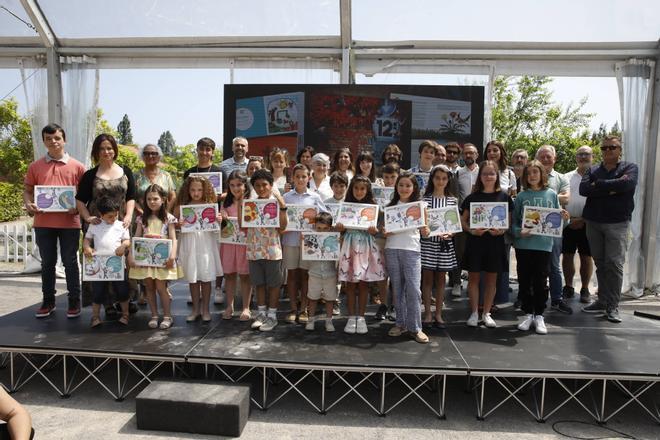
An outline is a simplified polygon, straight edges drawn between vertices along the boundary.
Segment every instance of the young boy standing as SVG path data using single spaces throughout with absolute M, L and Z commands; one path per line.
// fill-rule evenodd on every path
M 305 328 L 307 331 L 313 331 L 315 327 L 315 318 L 314 314 L 316 309 L 317 301 L 322 298 L 325 302 L 326 315 L 325 322 L 325 331 L 334 333 L 335 329 L 332 321 L 333 311 L 333 306 L 338 297 L 337 274 L 337 268 L 336 261 L 309 261 L 308 266 L 309 276 L 307 296 L 309 300 L 308 308 L 310 312 L 310 316 Z M 323 212 L 318 214 L 316 218 L 315 229 L 318 232 L 329 232 L 332 227 L 332 217 L 330 213 Z

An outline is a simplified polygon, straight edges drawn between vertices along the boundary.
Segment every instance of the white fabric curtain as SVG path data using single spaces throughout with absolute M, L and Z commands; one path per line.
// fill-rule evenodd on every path
M 649 146 L 650 115 L 655 62 L 651 60 L 632 59 L 615 65 L 615 69 L 619 93 L 623 134 L 624 160 L 639 165 L 639 179 L 634 198 L 635 208 L 632 215 L 630 244 L 626 259 L 627 266 L 624 270 L 624 280 L 623 291 L 630 291 L 631 296 L 638 297 L 642 295 L 644 291 L 646 262 L 642 250 L 642 244 L 641 239 L 646 177 L 644 162 Z
M 67 134 L 67 152 L 89 168 L 90 164 L 91 146 L 95 135 L 99 90 L 99 70 L 95 67 L 96 59 L 85 56 L 80 57 L 61 57 L 60 61 L 62 65 L 63 127 Z
M 27 118 L 29 119 L 33 142 L 34 159 L 37 159 L 43 156 L 46 151 L 41 139 L 41 131 L 43 127 L 49 123 L 48 118 L 48 101 L 47 72 L 47 68 L 40 68 L 34 69 L 25 67 L 22 59 L 19 63 L 25 96 L 25 100 L 27 109 Z

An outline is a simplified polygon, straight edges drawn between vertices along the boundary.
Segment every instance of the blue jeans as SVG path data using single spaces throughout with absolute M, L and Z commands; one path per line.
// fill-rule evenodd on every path
M 598 283 L 598 301 L 604 306 L 609 309 L 618 307 L 623 283 L 623 269 L 628 243 L 629 221 L 609 224 L 586 221 L 587 228 L 586 232 L 591 252 L 596 268 L 596 275 Z
M 79 268 L 77 258 L 80 236 L 80 229 L 49 228 L 39 227 L 35 227 L 35 238 L 41 256 L 42 270 L 41 268 L 43 302 L 54 303 L 56 291 L 55 286 L 56 281 L 55 268 L 57 261 L 57 245 L 59 241 L 61 259 L 65 268 L 66 281 L 68 293 L 68 297 L 70 301 L 80 301 L 81 288 Z
M 562 237 L 555 237 L 553 240 L 552 254 L 550 260 L 550 273 L 549 278 L 551 302 L 556 302 L 562 299 L 562 271 L 560 263 L 560 260 L 562 248 Z
M 395 307 L 396 311 L 396 325 L 413 333 L 417 333 L 422 329 L 421 314 L 421 292 L 420 288 L 421 280 L 421 256 L 420 252 L 398 249 L 393 249 L 385 248 L 385 255 L 386 264 L 390 279 L 391 287 L 395 293 L 396 301 Z

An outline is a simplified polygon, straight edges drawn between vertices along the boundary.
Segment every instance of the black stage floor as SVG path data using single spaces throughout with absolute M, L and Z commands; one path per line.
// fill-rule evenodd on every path
M 220 320 L 221 307 L 215 307 L 211 324 L 184 322 L 190 307 L 185 303 L 188 293 L 187 284 L 179 282 L 173 285 L 175 324 L 168 331 L 152 330 L 147 327 L 150 312 L 145 308 L 134 314 L 127 328 L 115 322 L 107 322 L 97 329 L 89 328 L 91 309 L 87 307 L 79 319 L 66 319 L 66 296 L 58 296 L 57 309 L 51 317 L 39 320 L 34 317 L 36 305 L 0 317 L 0 352 L 32 352 L 146 359 L 253 365 L 295 365 L 312 369 L 318 367 L 381 371 L 425 370 L 450 374 L 488 373 L 611 376 L 660 376 L 660 322 L 633 316 L 631 311 L 622 311 L 623 323 L 618 325 L 579 311 L 579 302 L 573 301 L 574 314 L 569 316 L 553 312 L 546 313 L 547 335 L 518 331 L 515 326 L 521 313 L 510 308 L 499 311 L 494 317 L 500 326 L 496 329 L 465 327 L 467 300 L 447 298 L 444 315 L 449 324 L 446 330 L 433 329 L 428 332 L 431 342 L 423 346 L 405 337 L 393 338 L 386 335 L 392 324 L 367 318 L 370 330 L 367 335 L 348 335 L 342 332 L 346 318 L 335 318 L 336 333 L 328 334 L 318 322 L 316 332 L 307 332 L 302 325 L 291 325 L 281 321 L 274 331 L 268 333 L 251 330 L 248 323 L 238 321 L 237 314 L 232 321 Z

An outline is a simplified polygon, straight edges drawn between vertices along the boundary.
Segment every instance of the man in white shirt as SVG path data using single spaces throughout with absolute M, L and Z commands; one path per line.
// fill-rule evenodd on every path
M 562 267 L 564 275 L 564 286 L 562 291 L 564 298 L 572 298 L 575 293 L 573 286 L 573 280 L 575 273 L 574 257 L 577 249 L 580 259 L 580 276 L 581 280 L 580 303 L 590 303 L 590 293 L 588 288 L 593 272 L 593 262 L 586 233 L 586 224 L 581 215 L 587 198 L 579 194 L 579 188 L 583 175 L 591 168 L 593 152 L 591 147 L 585 145 L 578 148 L 576 152 L 577 169 L 568 172 L 565 176 L 570 186 L 570 195 L 566 209 L 570 215 L 570 222 L 564 229 L 562 243 Z

